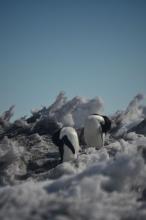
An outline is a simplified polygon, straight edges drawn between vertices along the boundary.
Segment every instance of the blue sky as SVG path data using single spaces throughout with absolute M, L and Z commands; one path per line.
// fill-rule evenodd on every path
M 0 0 L 0 102 L 0 113 L 13 104 L 16 105 L 15 113 L 17 117 L 27 115 L 31 109 L 51 104 L 60 90 L 64 90 L 69 99 L 77 95 L 89 98 L 99 96 L 105 101 L 105 112 L 109 114 L 125 107 L 132 98 L 139 92 L 146 94 L 146 0 Z

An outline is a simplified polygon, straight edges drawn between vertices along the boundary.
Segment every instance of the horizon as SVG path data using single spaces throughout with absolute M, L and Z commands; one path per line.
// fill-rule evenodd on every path
M 30 114 L 31 109 L 39 108 L 51 105 L 60 91 L 65 91 L 67 98 L 71 99 L 76 96 L 86 97 L 90 99 L 98 96 L 104 101 L 106 114 L 111 114 L 117 111 L 126 108 L 129 102 L 139 93 L 146 94 L 146 89 L 145 85 L 146 79 L 146 45 L 145 41 L 146 37 L 146 1 L 142 0 L 123 0 L 125 1 L 107 0 L 103 1 L 99 0 L 61 0 L 63 1 L 55 0 L 28 0 L 24 1 L 14 0 L 0 0 L 0 21 L 1 27 L 0 50 L 0 100 L 1 98 L 0 109 L 1 113 L 8 109 L 11 105 L 16 105 L 14 117 L 18 118 Z

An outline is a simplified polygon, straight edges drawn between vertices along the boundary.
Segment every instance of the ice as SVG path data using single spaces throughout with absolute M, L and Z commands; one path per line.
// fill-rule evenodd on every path
M 59 157 L 58 148 L 51 143 L 51 135 L 58 126 L 59 121 L 65 125 L 73 125 L 79 129 L 83 126 L 85 117 L 93 111 L 100 111 L 103 106 L 99 97 L 92 100 L 76 97 L 68 101 L 64 93 L 61 93 L 50 107 L 42 109 L 33 113 L 32 118 L 28 118 L 19 119 L 12 123 L 3 118 L 3 126 L 1 132 L 0 151 L 0 220 L 28 220 L 32 219 L 37 220 L 51 219 L 56 220 L 118 220 L 137 219 L 146 220 L 146 198 L 145 194 L 146 188 L 146 136 L 142 133 L 129 130 L 139 123 L 145 118 L 145 107 L 140 104 L 144 97 L 143 95 L 139 94 L 132 100 L 126 110 L 117 112 L 111 116 L 113 127 L 110 133 L 106 134 L 105 146 L 99 150 L 82 145 L 77 159 L 72 161 L 59 164 Z

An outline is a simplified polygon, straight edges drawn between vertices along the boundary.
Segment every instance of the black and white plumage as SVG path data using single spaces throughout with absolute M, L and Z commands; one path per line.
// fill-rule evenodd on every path
M 86 122 L 85 120 L 84 131 L 84 138 L 86 143 L 88 147 L 94 147 L 99 149 L 100 148 L 104 145 L 104 141 L 106 132 L 110 130 L 111 126 L 111 120 L 106 116 L 97 114 L 93 114 L 88 116 Z
M 64 162 L 72 160 L 77 158 L 78 153 L 80 148 L 79 146 L 79 142 L 77 133 L 75 129 L 71 127 L 63 127 L 53 134 L 52 139 L 53 143 L 59 147 L 60 156 L 61 158 L 61 162 Z

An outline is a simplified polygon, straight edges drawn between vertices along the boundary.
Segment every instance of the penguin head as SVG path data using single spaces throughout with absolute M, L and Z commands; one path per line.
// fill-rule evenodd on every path
M 99 121 L 101 125 L 102 131 L 104 133 L 108 132 L 111 128 L 111 121 L 107 116 L 98 114 L 96 113 L 95 113 L 91 115 L 96 115 L 98 120 Z

